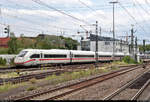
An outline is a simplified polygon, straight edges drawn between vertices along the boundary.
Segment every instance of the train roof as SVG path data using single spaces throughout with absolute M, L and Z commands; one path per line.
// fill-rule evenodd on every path
M 79 54 L 86 55 L 84 54 L 89 55 L 91 55 L 92 53 L 92 55 L 96 53 L 92 51 L 86 51 L 74 50 L 69 50 L 74 54 Z
M 50 52 L 52 53 L 56 53 L 60 54 L 58 53 L 65 54 L 70 52 L 70 51 L 74 54 L 84 54 L 82 55 L 87 54 L 87 55 L 91 54 L 95 54 L 95 52 L 93 51 L 86 51 L 74 50 L 60 49 L 25 49 L 21 51 L 30 51 L 43 52 L 48 52 L 46 53 Z M 98 54 L 103 55 L 111 55 L 114 53 L 110 52 L 98 52 Z M 121 52 L 117 52 L 117 53 L 114 54 L 117 55 L 127 55 L 129 54 L 125 54 Z
M 121 52 L 117 52 L 117 53 L 114 54 L 116 55 L 123 55 L 125 54 Z
M 110 52 L 98 52 L 99 55 L 112 55 L 114 53 Z
M 56 54 L 56 53 L 59 54 L 60 53 L 61 54 L 65 54 L 69 52 L 69 50 L 65 50 L 53 49 L 25 49 L 21 51 L 26 51 L 39 52 L 49 53 Z

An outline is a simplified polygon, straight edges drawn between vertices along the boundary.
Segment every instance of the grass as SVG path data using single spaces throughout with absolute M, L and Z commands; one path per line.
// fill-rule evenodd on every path
M 66 73 L 60 74 L 62 75 L 57 76 L 54 74 L 45 78 L 45 80 L 50 80 L 52 84 L 56 84 L 61 83 L 67 81 L 73 80 L 85 77 L 97 74 L 105 72 L 108 72 L 109 70 L 105 68 L 101 69 L 97 69 L 93 68 L 95 69 L 82 70 L 77 72 Z
M 15 72 L 10 72 L 12 73 L 0 74 L 0 78 L 10 78 L 15 77 L 19 77 L 19 75 Z
M 4 85 L 1 85 L 0 88 L 0 93 L 3 92 L 5 92 L 11 89 L 15 88 L 26 85 L 26 83 L 15 84 L 9 83 L 4 83 Z
M 34 78 L 33 78 L 28 81 L 32 84 L 34 84 L 38 81 Z
M 45 78 L 45 80 L 50 80 L 52 84 L 57 84 L 63 82 L 77 79 L 93 75 L 104 73 L 108 72 L 112 70 L 116 70 L 119 69 L 120 64 L 121 65 L 128 65 L 128 64 L 122 61 L 120 62 L 121 61 L 117 61 L 104 65 L 104 67 L 97 68 L 97 69 L 93 67 L 89 68 L 91 69 L 81 70 L 77 72 L 70 72 L 64 73 L 58 76 L 57 76 L 54 74 Z
M 32 85 L 26 89 L 28 90 L 26 91 L 31 91 L 36 89 L 38 88 Z
M 104 67 L 115 67 L 128 65 L 130 64 L 123 62 L 125 61 L 115 61 L 104 65 Z

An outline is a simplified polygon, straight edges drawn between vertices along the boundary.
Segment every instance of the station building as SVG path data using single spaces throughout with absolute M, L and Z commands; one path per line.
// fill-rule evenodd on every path
M 95 44 L 96 46 L 96 35 L 92 34 L 90 34 L 90 36 L 85 39 L 82 39 L 80 43 L 80 46 L 78 46 L 78 50 L 89 51 L 95 51 L 96 49 Z M 109 37 L 98 36 L 98 51 L 107 52 L 113 52 L 113 38 Z M 130 51 L 129 43 L 127 41 L 115 39 L 115 52 L 122 52 L 126 54 L 128 54 Z

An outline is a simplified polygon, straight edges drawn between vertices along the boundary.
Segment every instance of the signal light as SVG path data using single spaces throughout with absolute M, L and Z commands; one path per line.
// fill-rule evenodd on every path
M 9 33 L 9 26 L 3 29 L 5 30 L 4 33 Z

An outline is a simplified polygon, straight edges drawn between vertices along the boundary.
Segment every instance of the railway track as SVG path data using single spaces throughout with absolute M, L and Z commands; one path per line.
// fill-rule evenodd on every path
M 20 76 L 21 77 L 7 78 L 0 78 L 0 85 L 7 84 L 5 83 L 10 83 L 14 84 L 28 81 L 33 78 L 37 79 L 41 79 L 46 77 L 50 75 L 57 74 L 55 75 L 59 75 L 65 72 L 69 72 L 78 71 L 78 70 L 80 71 L 82 69 L 89 69 L 91 67 L 91 63 L 90 65 L 88 64 L 83 65 L 85 66 L 81 65 L 76 65 L 70 66 L 72 65 L 65 66 L 62 68 L 54 68 L 56 69 L 52 71 L 48 71 L 48 69 L 44 71 L 40 69 L 41 71 L 41 73 L 32 74 Z M 130 65 L 131 68 L 132 67 L 137 66 L 139 65 Z M 120 66 L 121 68 L 128 67 L 130 67 L 128 66 Z M 101 66 L 103 65 L 99 65 L 99 67 Z M 50 69 L 52 69 L 51 67 Z
M 145 90 L 146 92 L 148 85 L 150 89 L 149 83 L 150 85 L 150 70 L 149 70 L 144 73 L 140 75 L 136 78 L 128 83 L 127 83 L 123 86 L 109 95 L 104 98 L 103 100 L 139 100 L 140 98 L 140 97 Z
M 135 66 L 137 67 L 130 68 L 126 68 L 119 70 L 111 72 L 106 74 L 100 75 L 96 77 L 86 80 L 76 83 L 66 86 L 61 87 L 54 89 L 49 90 L 42 92 L 27 96 L 16 99 L 14 100 L 54 100 L 70 94 L 72 93 L 80 90 L 93 85 L 98 83 L 112 78 L 123 74 L 137 69 L 142 67 L 140 66 Z
M 28 71 L 32 71 L 41 70 L 41 68 L 49 69 L 53 69 L 56 68 L 54 69 L 67 68 L 74 68 L 75 67 L 86 66 L 84 67 L 93 65 L 93 63 L 84 64 L 82 63 L 80 64 L 76 64 L 72 65 L 68 64 L 62 65 L 57 65 L 45 66 L 43 65 L 39 67 L 38 66 L 32 67 L 20 67 L 12 66 L 5 68 L 0 68 L 0 73 L 3 74 L 11 72 L 15 72 L 19 70 L 21 72 Z M 98 66 L 102 66 L 105 64 L 101 63 L 98 63 Z
M 92 63 L 90 63 L 86 64 L 82 63 L 80 64 L 75 64 L 69 65 L 71 64 L 61 65 L 55 65 L 47 66 L 33 67 L 20 67 L 12 66 L 5 68 L 0 68 L 0 74 L 3 74 L 13 72 L 17 72 L 17 71 L 21 72 L 30 71 L 34 71 L 41 70 L 41 68 L 50 69 L 55 69 L 53 68 L 57 69 L 66 68 L 71 68 L 69 69 L 77 67 L 75 68 L 81 68 L 79 67 L 85 66 L 85 68 L 91 66 L 96 66 Z M 106 63 L 98 63 L 99 68 L 100 67 L 104 65 Z M 137 66 L 135 65 L 129 65 L 132 66 Z M 128 67 L 126 66 L 121 66 L 124 67 Z
M 40 70 L 40 73 L 25 75 L 19 77 L 9 78 L 0 78 L 0 85 L 4 85 L 2 84 L 6 83 L 4 84 L 8 83 L 12 83 L 14 84 L 27 81 L 31 79 L 32 78 L 41 79 L 53 74 L 54 74 L 58 75 L 62 73 L 67 72 L 77 71 L 82 69 L 86 69 L 90 68 L 92 64 L 86 64 L 82 65 L 71 65 L 61 66 L 61 67 L 59 66 L 55 68 L 54 67 L 48 68 L 46 67 L 47 70 L 35 69 L 27 69 L 27 71 L 36 71 Z M 54 71 L 48 71 L 49 69 L 52 70 Z M 99 66 L 102 66 L 102 64 L 99 64 Z M 135 66 L 137 65 L 132 65 Z
M 131 100 L 149 100 L 150 98 L 150 93 L 149 95 L 150 89 L 150 78 L 142 87 L 136 94 L 137 95 L 133 96 Z
M 69 69 L 69 72 L 76 71 L 74 70 L 88 69 L 92 67 L 93 66 L 95 65 L 91 64 L 80 64 L 82 65 L 77 64 L 75 65 L 66 65 L 62 66 L 50 67 L 42 67 L 47 70 L 44 70 L 44 71 L 48 71 L 50 68 L 50 70 L 54 70 L 55 71 L 47 72 L 43 72 L 43 70 L 42 71 L 41 68 L 34 68 L 24 69 L 20 69 L 20 72 L 29 71 L 38 71 L 38 70 L 43 73 L 33 74 L 25 75 L 21 75 L 20 77 L 4 78 L 0 78 L 0 85 L 3 85 L 5 82 L 5 84 L 11 82 L 9 83 L 13 83 L 13 84 L 27 81 L 32 78 L 41 79 L 46 77 L 47 76 L 54 74 L 56 71 L 56 75 L 66 72 L 68 72 Z M 103 63 L 99 63 L 98 66 L 99 67 L 103 66 L 104 65 Z M 130 67 L 128 66 L 118 66 L 121 67 Z M 132 66 L 139 66 L 137 65 L 129 65 Z M 14 71 L 17 72 L 17 70 Z M 13 72 L 12 70 L 11 72 Z

